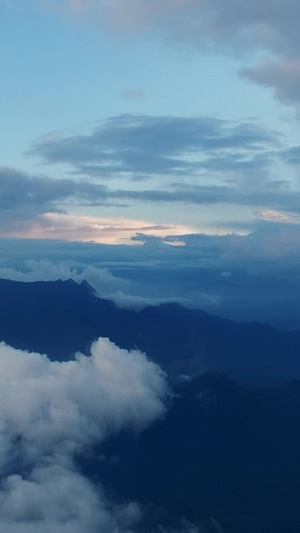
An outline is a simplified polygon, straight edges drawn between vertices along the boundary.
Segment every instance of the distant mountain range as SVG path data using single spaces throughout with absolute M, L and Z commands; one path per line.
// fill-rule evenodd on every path
M 258 323 L 240 324 L 210 315 L 200 310 L 190 310 L 178 304 L 163 304 L 156 307 L 146 307 L 140 312 L 118 308 L 110 301 L 97 297 L 91 287 L 85 281 L 79 285 L 72 281 L 39 282 L 25 283 L 6 280 L 0 280 L 0 339 L 14 347 L 45 353 L 53 360 L 63 360 L 71 358 L 77 350 L 88 353 L 91 342 L 100 336 L 107 337 L 121 347 L 127 349 L 138 348 L 163 367 L 174 382 L 182 375 L 192 376 L 208 371 L 224 372 L 233 379 L 245 383 L 257 385 L 271 385 L 295 378 L 300 378 L 300 331 L 283 332 Z

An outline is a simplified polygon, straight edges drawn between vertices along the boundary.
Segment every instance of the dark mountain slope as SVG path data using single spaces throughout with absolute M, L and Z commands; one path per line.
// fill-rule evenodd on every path
M 104 450 L 106 461 L 93 458 L 82 460 L 80 465 L 94 478 L 101 477 L 111 494 L 120 497 L 122 501 L 136 499 L 146 506 L 151 504 L 156 509 L 165 510 L 160 514 L 166 522 L 184 517 L 197 524 L 212 516 L 220 522 L 226 532 L 244 533 L 283 532 L 300 532 L 300 510 L 299 503 L 300 481 L 300 381 L 272 389 L 254 389 L 238 385 L 222 374 L 210 373 L 176 388 L 175 398 L 166 418 L 142 433 L 140 437 L 135 439 L 124 434 L 121 438 L 107 443 Z
M 0 279 L 0 339 L 15 347 L 46 353 L 51 359 L 68 359 L 78 350 L 88 353 L 91 342 L 100 336 L 107 337 L 121 347 L 129 349 L 136 347 L 146 352 L 148 356 L 162 365 L 172 378 L 181 374 L 197 374 L 202 371 L 211 370 L 225 372 L 235 379 L 246 382 L 258 384 L 274 383 L 300 377 L 300 332 L 279 332 L 268 326 L 257 324 L 239 324 L 213 316 L 199 310 L 189 310 L 178 304 L 166 304 L 155 307 L 148 307 L 140 312 L 117 308 L 112 302 L 96 297 L 90 286 L 85 282 L 79 285 L 72 281 L 22 283 Z

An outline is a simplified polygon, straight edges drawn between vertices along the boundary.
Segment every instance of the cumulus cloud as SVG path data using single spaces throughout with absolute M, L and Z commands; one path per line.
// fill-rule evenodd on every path
M 165 378 L 161 370 L 140 353 L 123 351 L 105 339 L 100 339 L 92 345 L 90 358 L 77 353 L 75 360 L 63 363 L 51 362 L 43 355 L 18 351 L 4 344 L 0 343 L 0 432 L 1 436 L 0 459 L 1 484 L 0 489 L 0 531 L 11 531 L 23 533 L 34 533 L 42 530 L 48 533 L 66 533 L 128 531 L 139 518 L 139 510 L 136 504 L 115 505 L 107 500 L 102 489 L 84 477 L 76 467 L 74 456 L 93 444 L 98 443 L 124 429 L 141 430 L 166 411 L 163 402 L 166 392 Z

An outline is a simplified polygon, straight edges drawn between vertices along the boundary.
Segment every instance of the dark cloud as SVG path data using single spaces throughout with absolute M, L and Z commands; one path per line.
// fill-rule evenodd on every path
M 253 121 L 237 123 L 219 119 L 206 118 L 162 117 L 123 115 L 111 119 L 100 125 L 89 135 L 83 135 L 60 138 L 45 138 L 36 143 L 27 154 L 40 156 L 48 163 L 68 163 L 74 167 L 77 172 L 100 178 L 125 175 L 134 179 L 144 178 L 153 175 L 194 175 L 209 168 L 220 172 L 222 163 L 226 170 L 238 170 L 247 165 L 257 168 L 266 165 L 266 151 L 278 144 L 278 136 L 275 132 L 267 131 Z
M 21 209 L 33 211 L 37 213 L 48 211 L 58 211 L 58 205 L 65 202 L 74 200 L 75 203 L 90 203 L 96 199 L 101 203 L 106 201 L 107 197 L 107 192 L 104 186 L 92 184 L 86 181 L 69 179 L 54 179 L 41 175 L 35 176 L 31 176 L 23 172 L 10 168 L 2 167 L 0 170 L 0 208 L 1 212 Z
M 276 160 L 288 160 L 288 149 L 283 150 L 277 133 L 265 130 L 254 121 L 240 123 L 208 118 L 160 117 L 126 115 L 112 118 L 100 125 L 90 134 L 59 138 L 45 138 L 36 143 L 29 153 L 41 156 L 47 163 L 68 163 L 73 166 L 72 177 L 56 179 L 41 175 L 31 175 L 8 168 L 0 168 L 0 213 L 2 224 L 17 224 L 21 221 L 29 221 L 46 213 L 67 212 L 74 206 L 104 206 L 115 205 L 125 207 L 135 202 L 147 201 L 153 203 L 179 203 L 205 205 L 223 203 L 299 212 L 299 201 L 288 181 L 274 173 Z M 122 188 L 109 188 L 105 185 L 96 183 L 96 178 L 106 178 L 110 176 L 131 180 L 147 179 L 153 181 L 153 187 Z M 91 223 L 82 219 L 76 231 L 85 233 Z M 39 221 L 39 228 L 49 226 L 49 221 L 44 219 Z M 158 182 L 165 175 L 164 185 Z M 53 229 L 52 239 L 57 234 Z M 159 225 L 152 228 L 158 231 Z
M 206 186 L 202 185 L 185 186 L 181 184 L 173 184 L 173 189 L 147 190 L 140 191 L 132 190 L 118 190 L 112 193 L 113 197 L 141 201 L 148 201 L 158 203 L 179 203 L 205 205 L 225 203 L 225 204 L 263 207 L 276 210 L 285 209 L 296 212 L 300 212 L 300 201 L 298 196 L 285 180 L 265 180 L 262 176 L 261 183 L 254 181 L 248 176 L 249 180 L 246 179 L 237 184 L 217 185 Z

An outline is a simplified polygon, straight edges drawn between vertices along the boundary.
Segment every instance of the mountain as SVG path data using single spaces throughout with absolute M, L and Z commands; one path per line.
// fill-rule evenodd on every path
M 181 374 L 194 375 L 210 370 L 224 372 L 234 379 L 246 383 L 260 385 L 273 384 L 300 377 L 300 331 L 283 332 L 258 323 L 240 324 L 210 315 L 200 310 L 187 309 L 178 304 L 163 304 L 156 307 L 146 307 L 140 312 L 118 308 L 110 301 L 98 298 L 86 281 L 78 285 L 73 280 L 65 281 L 24 283 L 0 279 L 0 339 L 14 347 L 47 354 L 52 360 L 65 360 L 73 357 L 74 353 L 79 350 L 88 354 L 91 342 L 100 336 L 108 338 L 122 348 L 130 349 L 137 348 L 143 351 L 167 371 L 171 380 L 177 380 Z
M 0 339 L 13 347 L 47 354 L 53 360 L 69 360 L 78 349 L 88 355 L 92 341 L 100 336 L 109 338 L 119 346 L 128 349 L 139 348 L 168 372 L 172 388 L 166 415 L 140 434 L 130 435 L 126 431 L 91 450 L 82 450 L 76 458 L 78 468 L 90 479 L 103 487 L 110 502 L 138 501 L 142 508 L 143 523 L 139 526 L 138 533 L 168 532 L 221 533 L 300 533 L 300 510 L 299 506 L 300 478 L 300 331 L 282 332 L 258 323 L 240 324 L 210 315 L 200 310 L 189 310 L 178 304 L 167 304 L 146 308 L 139 312 L 118 308 L 110 301 L 99 298 L 85 281 L 79 285 L 72 281 L 23 283 L 0 279 Z
M 165 418 L 154 425 L 135 438 L 124 433 L 122 437 L 107 442 L 98 454 L 96 449 L 93 457 L 79 459 L 80 465 L 89 476 L 95 479 L 101 478 L 107 492 L 124 501 L 138 500 L 148 512 L 149 527 L 159 520 L 163 526 L 173 526 L 183 518 L 197 525 L 207 524 L 211 516 L 221 527 L 213 530 L 229 533 L 300 533 L 299 491 L 300 487 L 300 381 L 268 389 L 257 389 L 237 384 L 223 374 L 211 372 L 176 387 L 171 405 Z

